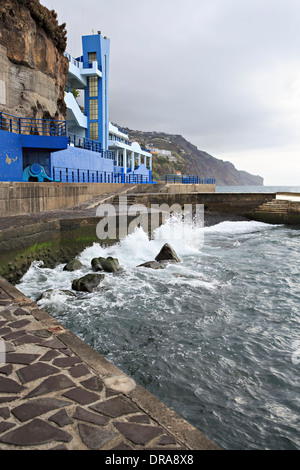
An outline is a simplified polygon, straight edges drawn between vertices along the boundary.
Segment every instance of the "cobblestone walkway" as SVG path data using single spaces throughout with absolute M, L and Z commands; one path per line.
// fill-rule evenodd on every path
M 0 348 L 0 360 L 0 418 L 0 449 L 5 450 L 13 449 L 52 450 L 56 449 L 75 450 L 186 450 L 217 449 L 217 446 L 196 429 L 167 407 L 66 329 L 6 281 L 0 277 Z

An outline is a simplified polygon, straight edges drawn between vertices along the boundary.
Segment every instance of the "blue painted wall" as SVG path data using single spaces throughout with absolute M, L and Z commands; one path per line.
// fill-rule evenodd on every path
M 97 52 L 97 60 L 100 66 L 102 73 L 102 78 L 98 78 L 98 130 L 99 134 L 98 139 L 101 143 L 103 149 L 108 151 L 109 129 L 109 68 L 110 46 L 110 40 L 97 34 L 97 35 L 82 36 L 83 56 L 83 63 L 89 63 L 89 58 L 88 54 L 92 52 Z M 88 85 L 85 95 L 85 110 L 88 117 L 88 126 L 87 137 L 90 138 L 89 127 L 90 122 L 89 117 L 89 87 Z
M 22 149 L 20 135 L 5 131 L 0 131 L 0 181 L 23 181 L 23 166 Z
M 99 171 L 114 172 L 114 163 L 112 159 L 105 159 L 101 157 L 101 154 L 87 150 L 69 146 L 67 150 L 59 151 L 51 154 L 50 159 L 50 164 L 53 169 L 53 166 L 58 167 L 78 169 L 86 169 Z

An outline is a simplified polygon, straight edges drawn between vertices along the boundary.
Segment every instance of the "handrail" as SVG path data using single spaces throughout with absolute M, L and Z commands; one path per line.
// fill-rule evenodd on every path
M 70 133 L 68 133 L 68 144 L 78 148 L 83 148 L 81 149 L 89 150 L 95 152 L 100 153 L 102 158 L 112 159 L 114 158 L 113 153 L 112 151 L 102 150 L 102 146 L 100 141 L 96 141 L 85 137 L 81 137 L 77 135 Z
M 63 137 L 67 137 L 67 128 L 66 121 L 57 120 L 53 119 L 43 119 L 31 118 L 17 117 L 6 113 L 0 112 L 0 130 L 2 130 L 14 133 L 25 135 L 31 135 Z
M 214 178 L 204 177 L 200 177 L 196 175 L 165 175 L 164 180 L 167 183 L 191 184 L 216 184 L 216 179 Z
M 55 182 L 96 183 L 116 183 L 139 184 L 147 184 L 151 183 L 151 177 L 144 175 L 130 175 L 122 173 L 107 172 L 103 171 L 71 168 L 59 167 L 53 167 L 53 179 Z

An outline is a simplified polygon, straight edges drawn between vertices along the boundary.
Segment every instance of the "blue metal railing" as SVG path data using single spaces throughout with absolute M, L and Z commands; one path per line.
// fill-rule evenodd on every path
M 166 175 L 163 180 L 167 183 L 191 184 L 216 184 L 216 179 L 214 178 L 200 177 L 196 175 Z
M 67 128 L 66 121 L 62 121 L 50 119 L 41 119 L 31 118 L 17 117 L 6 113 L 0 112 L 0 130 L 16 133 L 24 135 L 33 135 L 63 137 L 67 137 Z
M 114 156 L 112 151 L 106 151 L 102 149 L 101 143 L 100 141 L 96 141 L 85 137 L 81 137 L 74 134 L 68 133 L 68 144 L 80 148 L 87 150 L 93 151 L 101 154 L 102 158 L 112 159 L 115 157 Z
M 143 175 L 129 175 L 122 173 L 117 173 L 94 170 L 80 169 L 57 167 L 53 167 L 53 180 L 56 182 L 85 183 L 116 183 L 139 184 L 144 184 L 151 183 L 150 177 Z

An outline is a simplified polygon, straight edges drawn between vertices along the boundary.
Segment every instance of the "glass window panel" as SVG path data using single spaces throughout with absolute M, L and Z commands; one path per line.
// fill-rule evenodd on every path
M 90 123 L 90 139 L 94 140 L 98 140 L 98 123 Z
M 90 120 L 98 120 L 98 99 L 92 99 L 94 100 L 90 100 L 90 107 L 89 105 L 90 111 Z
M 88 58 L 89 62 L 97 61 L 97 53 L 95 52 L 91 52 L 89 53 L 88 54 Z
M 94 97 L 98 96 L 98 77 L 89 77 L 89 95 L 90 97 Z

